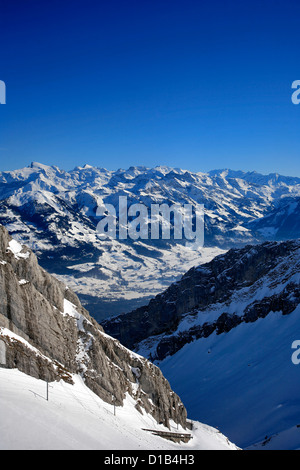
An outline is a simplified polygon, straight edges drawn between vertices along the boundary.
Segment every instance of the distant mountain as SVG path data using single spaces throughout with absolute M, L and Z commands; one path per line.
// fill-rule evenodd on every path
M 267 175 L 228 170 L 217 170 L 206 173 L 197 173 L 165 167 L 148 168 L 144 167 L 131 167 L 127 170 L 110 171 L 85 165 L 68 172 L 55 167 L 32 162 L 28 168 L 0 173 L 0 221 L 20 242 L 25 243 L 35 251 L 42 266 L 72 288 L 92 314 L 99 321 L 109 316 L 128 311 L 143 305 L 153 297 L 182 276 L 192 266 L 204 263 L 233 246 L 243 246 L 248 243 L 257 243 L 267 239 L 283 240 L 295 237 L 298 231 L 298 215 L 282 209 L 300 199 L 300 179 L 273 174 Z M 151 204 L 205 204 L 205 246 L 201 250 L 183 240 L 115 240 L 101 241 L 95 231 L 100 218 L 96 215 L 97 206 L 110 203 L 116 207 L 120 196 L 127 196 L 129 205 L 139 202 L 145 204 L 150 210 Z M 283 222 L 288 215 L 288 223 Z
M 219 428 L 240 447 L 291 449 L 300 448 L 299 420 L 300 410 L 298 395 L 300 383 L 299 369 L 292 361 L 292 343 L 299 340 L 300 296 L 300 240 L 280 242 L 270 242 L 231 250 L 207 263 L 189 270 L 181 279 L 151 301 L 148 305 L 125 315 L 114 318 L 103 323 L 107 332 L 146 357 L 151 358 L 161 369 L 175 390 L 183 399 L 189 412 L 198 419 L 203 419 L 211 425 Z
M 283 240 L 297 238 L 300 236 L 300 198 L 291 198 L 287 197 L 278 201 L 275 208 L 272 211 L 262 218 L 251 221 L 247 226 L 251 230 L 268 239 L 272 239 Z

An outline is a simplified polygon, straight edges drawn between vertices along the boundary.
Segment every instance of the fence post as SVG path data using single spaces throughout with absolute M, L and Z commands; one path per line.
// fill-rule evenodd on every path
M 114 406 L 114 416 L 116 416 L 116 403 L 115 405 L 116 397 L 113 395 L 112 394 L 112 398 Z

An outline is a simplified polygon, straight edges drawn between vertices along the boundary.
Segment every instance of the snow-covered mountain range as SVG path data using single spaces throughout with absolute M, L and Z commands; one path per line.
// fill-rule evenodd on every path
M 127 170 L 110 171 L 86 165 L 67 172 L 55 167 L 32 162 L 28 168 L 0 173 L 0 221 L 20 242 L 25 243 L 35 251 L 42 266 L 66 283 L 77 293 L 83 303 L 97 320 L 131 310 L 146 303 L 151 298 L 176 281 L 193 266 L 206 262 L 233 246 L 242 246 L 247 243 L 256 243 L 265 239 L 285 239 L 298 237 L 299 231 L 300 179 L 272 174 L 267 176 L 258 174 L 227 170 L 212 171 L 208 173 L 194 173 L 180 169 L 161 167 L 152 168 L 132 167 Z M 139 202 L 149 207 L 153 204 L 203 204 L 205 212 L 205 248 L 198 249 L 185 241 L 169 240 L 100 240 L 95 230 L 100 218 L 96 216 L 97 206 L 105 204 L 117 205 L 119 196 L 126 196 L 129 204 Z

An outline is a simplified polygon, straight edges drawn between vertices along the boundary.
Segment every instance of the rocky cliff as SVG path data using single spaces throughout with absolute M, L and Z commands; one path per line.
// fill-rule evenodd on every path
M 50 381 L 62 380 L 72 383 L 72 374 L 81 374 L 86 384 L 106 402 L 121 406 L 127 392 L 135 399 L 137 409 L 147 411 L 158 421 L 168 426 L 171 419 L 186 427 L 186 410 L 178 396 L 172 391 L 169 384 L 158 368 L 142 357 L 125 348 L 116 340 L 107 335 L 102 328 L 81 305 L 77 297 L 71 290 L 40 267 L 33 252 L 12 239 L 4 227 L 0 226 L 0 362 L 2 367 L 15 368 L 37 378 Z
M 172 285 L 163 293 L 157 296 L 146 306 L 129 313 L 104 322 L 104 327 L 108 333 L 117 338 L 125 345 L 155 360 L 160 360 L 175 353 L 186 344 L 202 337 L 207 337 L 214 333 L 220 334 L 229 331 L 242 323 L 254 322 L 259 318 L 263 318 L 272 312 L 280 312 L 284 315 L 292 313 L 300 302 L 300 240 L 283 242 L 268 242 L 255 246 L 247 246 L 242 249 L 232 249 L 208 263 L 191 269 L 184 275 L 180 281 Z

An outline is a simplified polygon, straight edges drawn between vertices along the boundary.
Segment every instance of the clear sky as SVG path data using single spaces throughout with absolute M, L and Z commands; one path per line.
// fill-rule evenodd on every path
M 0 105 L 0 170 L 17 169 L 36 161 L 68 170 L 85 163 L 110 169 L 127 168 L 133 165 L 167 165 L 197 171 L 223 168 L 300 176 L 300 106 L 291 104 L 292 82 L 300 79 L 300 0 L 97 0 L 0 0 L 0 80 L 5 81 L 7 89 L 7 105 Z

